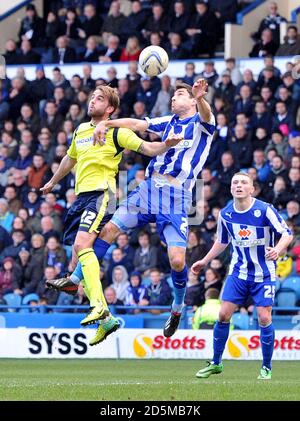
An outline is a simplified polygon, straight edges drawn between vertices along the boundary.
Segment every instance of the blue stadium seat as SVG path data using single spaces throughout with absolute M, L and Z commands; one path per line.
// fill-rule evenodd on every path
M 28 304 L 32 301 L 36 301 L 37 302 L 39 301 L 39 297 L 38 295 L 34 293 L 30 293 L 25 296 L 24 297 L 22 301 L 22 305 L 30 305 Z M 21 308 L 19 312 L 22 313 L 29 313 L 33 311 L 38 311 L 38 309 L 33 307 L 33 309 L 32 310 L 28 308 Z
M 39 301 L 39 297 L 38 295 L 34 293 L 30 293 L 25 296 L 24 297 L 22 301 L 22 305 L 30 305 L 28 304 L 32 301 L 37 301 L 37 302 Z
M 296 305 L 297 298 L 295 292 L 291 290 L 289 291 L 280 290 L 277 294 L 276 297 L 277 306 L 280 307 L 292 307 Z
M 281 289 L 284 290 L 291 290 L 295 292 L 298 300 L 299 298 L 300 300 L 300 277 L 298 276 L 291 276 L 282 281 L 282 285 Z
M 235 329 L 248 330 L 249 328 L 249 315 L 247 314 L 238 313 L 234 313 L 232 317 L 232 322 L 234 326 Z
M 278 291 L 279 291 L 281 287 L 281 282 L 279 278 L 276 278 L 275 289 L 276 294 L 277 292 Z
M 9 294 L 5 294 L 3 297 L 7 303 L 7 305 L 12 306 L 19 306 L 21 305 L 22 297 L 19 295 L 12 293 L 7 293 Z

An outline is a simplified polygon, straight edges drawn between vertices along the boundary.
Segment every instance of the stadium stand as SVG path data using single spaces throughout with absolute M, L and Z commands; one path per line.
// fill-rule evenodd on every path
M 13 308 L 34 302 L 41 306 L 64 303 L 63 297 L 47 295 L 44 286 L 46 276 L 60 276 L 68 271 L 71 250 L 61 245 L 64 216 L 75 199 L 73 172 L 56 186 L 53 192 L 42 197 L 38 190 L 55 172 L 71 141 L 73 132 L 82 121 L 86 121 L 88 96 L 95 86 L 108 83 L 119 91 L 122 104 L 112 117 L 131 116 L 142 118 L 146 115 L 156 116 L 170 113 L 171 85 L 179 78 L 191 84 L 201 76 L 209 81 L 208 98 L 216 115 L 217 127 L 210 155 L 202 175 L 204 182 L 204 222 L 193 228 L 195 234 L 189 237 L 188 254 L 189 268 L 214 240 L 218 210 L 230 200 L 229 183 L 232 174 L 241 169 L 250 172 L 255 181 L 255 197 L 273 203 L 295 232 L 295 239 L 287 255 L 291 264 L 291 271 L 276 283 L 276 306 L 293 308 L 300 301 L 300 278 L 297 263 L 300 240 L 300 84 L 296 66 L 286 54 L 298 54 L 297 21 L 291 21 L 292 2 L 278 1 L 278 11 L 285 19 L 277 19 L 276 33 L 272 34 L 267 25 L 270 19 L 267 2 L 207 1 L 165 1 L 161 3 L 148 1 L 62 1 L 28 3 L 17 12 L 22 14 L 21 24 L 13 24 L 14 34 L 6 37 L 3 51 L 7 66 L 7 76 L 0 80 L 0 195 L 0 296 Z M 115 267 L 121 268 L 125 284 L 133 271 L 142 277 L 142 282 L 151 296 L 150 270 L 158 266 L 161 284 L 172 289 L 166 249 L 160 242 L 155 227 L 150 224 L 145 227 L 145 243 L 141 244 L 141 230 L 133 230 L 124 244 L 117 243 L 109 252 L 103 263 L 102 282 L 106 288 L 114 286 Z M 171 62 L 165 76 L 148 80 L 141 75 L 135 62 L 142 48 L 155 40 L 169 52 L 171 58 L 181 60 Z M 130 151 L 124 154 L 119 169 L 128 171 L 129 179 L 137 185 L 144 179 L 148 159 Z M 228 263 L 228 254 L 224 253 L 216 267 L 208 268 L 192 286 L 203 297 L 212 268 L 221 289 Z M 232 323 L 239 329 L 249 329 L 251 315 L 237 312 Z M 253 60 L 240 60 L 254 48 L 250 34 L 263 41 L 257 46 Z M 82 296 L 78 294 L 64 311 L 80 311 Z M 239 51 L 234 39 L 243 29 L 243 54 Z M 155 315 L 142 313 L 148 327 Z M 155 326 L 161 325 L 163 315 L 156 315 Z M 1 12 L 0 25 L 11 15 Z M 8 256 L 14 263 L 8 268 L 3 264 Z M 124 304 L 126 295 L 124 291 L 116 298 Z M 275 41 L 265 49 L 264 44 L 273 37 Z M 55 312 L 55 307 L 42 307 L 46 311 Z M 295 46 L 293 50 L 286 50 L 284 44 Z M 146 134 L 146 141 L 155 140 L 152 135 Z M 250 15 L 255 16 L 249 32 Z M 211 35 L 216 25 L 220 31 Z M 288 22 L 284 30 L 281 22 Z M 187 318 L 181 323 L 188 326 Z

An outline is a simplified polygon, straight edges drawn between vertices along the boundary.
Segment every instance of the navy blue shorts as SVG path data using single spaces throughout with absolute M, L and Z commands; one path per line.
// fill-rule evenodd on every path
M 78 231 L 93 232 L 99 233 L 104 225 L 111 219 L 112 215 L 108 213 L 108 209 L 109 195 L 108 191 L 95 191 L 93 192 L 88 192 L 80 193 L 68 212 L 64 222 L 65 228 L 63 242 L 66 245 L 73 245 Z

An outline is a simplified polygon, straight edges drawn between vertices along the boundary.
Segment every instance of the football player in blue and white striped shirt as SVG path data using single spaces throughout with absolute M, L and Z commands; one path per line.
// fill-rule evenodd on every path
M 284 252 L 292 240 L 293 236 L 285 222 L 272 205 L 256 199 L 251 196 L 254 190 L 253 181 L 248 174 L 240 172 L 234 175 L 231 182 L 231 190 L 233 201 L 220 211 L 218 222 L 217 239 L 212 248 L 204 258 L 193 264 L 192 271 L 197 275 L 213 259 L 223 252 L 230 243 L 233 255 L 222 295 L 222 302 L 218 320 L 214 328 L 214 352 L 213 361 L 206 367 L 198 371 L 197 378 L 206 378 L 213 374 L 217 374 L 223 372 L 222 356 L 228 337 L 231 317 L 238 305 L 242 305 L 251 294 L 257 308 L 260 330 L 260 335 L 263 358 L 262 367 L 258 379 L 271 379 L 272 374 L 271 367 L 271 361 L 274 345 L 274 329 L 272 323 L 272 306 L 274 302 L 275 290 L 275 273 L 277 257 Z

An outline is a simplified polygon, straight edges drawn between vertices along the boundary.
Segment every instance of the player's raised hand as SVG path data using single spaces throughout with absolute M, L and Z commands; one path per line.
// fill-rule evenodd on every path
M 172 129 L 169 133 L 168 137 L 165 141 L 165 143 L 166 147 L 171 148 L 171 147 L 175 147 L 179 142 L 183 140 L 183 134 L 175 134 Z
M 191 270 L 193 274 L 198 275 L 204 268 L 207 264 L 204 260 L 205 259 L 200 259 L 202 260 L 199 260 L 192 265 Z
M 266 247 L 267 253 L 266 251 L 265 256 L 266 260 L 274 260 L 274 261 L 278 259 L 279 255 L 279 254 L 275 247 L 274 248 L 270 247 Z
M 104 122 L 99 122 L 101 123 L 98 123 L 94 131 L 93 136 L 93 145 L 94 145 L 98 144 L 102 146 L 104 145 L 106 141 L 105 136 L 107 132 L 107 130 Z
M 192 92 L 195 99 L 199 99 L 203 98 L 207 94 L 208 88 L 208 84 L 205 79 L 198 79 L 194 84 L 192 88 Z
M 44 185 L 44 186 L 40 188 L 40 192 L 41 191 L 43 195 L 45 195 L 51 192 L 54 186 L 54 184 L 50 181 L 48 182 Z

